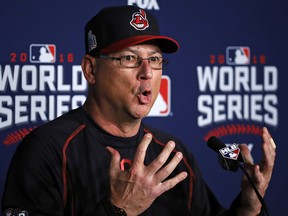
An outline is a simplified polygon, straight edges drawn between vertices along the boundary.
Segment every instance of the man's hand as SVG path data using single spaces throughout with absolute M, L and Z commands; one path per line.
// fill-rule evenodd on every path
M 264 197 L 266 190 L 268 187 L 272 174 L 276 153 L 276 146 L 270 134 L 267 129 L 268 128 L 263 128 L 262 136 L 263 142 L 262 148 L 263 154 L 263 158 L 259 164 L 254 164 L 253 159 L 249 150 L 246 145 L 240 145 L 241 152 L 245 162 L 245 168 L 249 174 L 253 181 L 261 196 Z M 254 215 L 259 215 L 261 208 L 261 204 L 257 197 L 257 196 L 247 179 L 244 175 L 242 182 L 242 189 L 241 206 L 239 206 L 239 210 L 238 215 L 243 215 L 247 216 Z
M 148 146 L 152 139 L 152 135 L 148 133 L 144 137 L 140 143 L 135 154 L 133 162 L 129 170 L 123 171 L 120 168 L 120 155 L 118 151 L 108 146 L 107 149 L 112 155 L 110 169 L 110 185 L 111 191 L 110 200 L 112 204 L 125 210 L 128 216 L 135 216 L 145 211 L 153 202 L 156 198 L 166 191 L 172 188 L 187 177 L 187 172 L 181 172 L 174 177 L 169 179 L 166 179 L 172 172 L 182 159 L 183 157 L 182 152 L 177 152 L 171 161 L 166 166 L 162 167 L 165 163 L 176 145 L 173 141 L 169 141 L 157 158 L 148 165 L 144 166 L 144 160 Z

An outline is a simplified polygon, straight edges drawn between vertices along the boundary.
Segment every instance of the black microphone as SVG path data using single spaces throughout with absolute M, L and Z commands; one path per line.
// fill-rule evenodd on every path
M 240 163 L 244 162 L 241 152 L 237 144 L 233 144 L 229 146 L 226 146 L 221 140 L 214 136 L 212 136 L 208 139 L 207 143 L 208 147 L 209 147 L 219 154 L 219 162 L 223 169 L 236 172 L 238 170 Z
M 243 165 L 242 165 L 244 161 L 239 148 L 237 144 L 234 144 L 230 146 L 231 147 L 225 145 L 221 140 L 214 136 L 212 136 L 208 139 L 207 143 L 208 147 L 209 147 L 219 154 L 219 161 L 222 167 L 227 170 L 232 171 L 237 171 L 239 166 L 241 170 L 242 170 L 256 194 L 258 198 L 262 205 L 262 207 L 261 212 L 265 212 L 267 216 L 269 216 L 269 212 L 268 211 L 267 206 L 263 198 L 260 194 L 251 178 L 248 173 L 245 169 Z

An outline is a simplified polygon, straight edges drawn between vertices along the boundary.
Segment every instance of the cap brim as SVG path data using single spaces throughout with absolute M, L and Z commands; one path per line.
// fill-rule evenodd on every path
M 179 48 L 179 45 L 177 41 L 172 38 L 164 36 L 146 35 L 139 35 L 137 36 L 133 36 L 116 42 L 111 44 L 108 46 L 100 50 L 100 52 L 104 54 L 108 54 L 114 52 L 119 51 L 130 46 L 150 41 L 155 41 L 159 46 L 160 50 L 164 53 L 172 53 L 176 52 Z

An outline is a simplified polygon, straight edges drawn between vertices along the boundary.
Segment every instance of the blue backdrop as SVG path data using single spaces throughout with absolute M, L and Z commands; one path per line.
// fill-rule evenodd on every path
M 286 141 L 288 120 L 287 115 L 288 49 L 288 12 L 288 2 L 284 0 L 272 1 L 249 0 L 235 1 L 221 0 L 217 1 L 157 0 L 109 0 L 39 1 L 28 0 L 24 1 L 1 1 L 0 6 L 0 166 L 0 194 L 2 194 L 7 170 L 12 156 L 20 140 L 34 128 L 79 105 L 84 101 L 87 87 L 81 73 L 81 59 L 84 54 L 84 26 L 87 20 L 104 6 L 133 4 L 152 11 L 159 19 L 162 33 L 176 38 L 181 45 L 178 53 L 165 56 L 171 61 L 164 72 L 161 94 L 153 112 L 145 121 L 171 133 L 182 139 L 195 155 L 205 178 L 223 205 L 228 206 L 239 191 L 242 173 L 224 171 L 219 165 L 217 155 L 207 148 L 206 141 L 209 136 L 216 135 L 227 143 L 247 143 L 252 150 L 256 162 L 261 159 L 261 127 L 267 126 L 277 144 L 277 155 L 274 173 L 265 197 L 271 215 L 281 216 L 288 215 L 285 206 L 288 202 L 286 195 L 288 191 L 287 146 Z M 42 59 L 40 54 L 42 47 L 49 57 Z

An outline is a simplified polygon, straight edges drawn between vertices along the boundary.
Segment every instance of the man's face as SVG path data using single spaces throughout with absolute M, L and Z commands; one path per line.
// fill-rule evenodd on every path
M 148 60 L 143 60 L 141 65 L 136 68 L 127 68 L 121 65 L 119 60 L 101 59 L 97 58 L 95 73 L 94 95 L 101 109 L 107 114 L 107 111 L 111 115 L 121 120 L 137 119 L 141 119 L 147 115 L 155 101 L 159 92 L 162 73 L 162 69 L 158 70 L 152 69 L 149 64 Z M 162 57 L 161 52 L 157 46 L 150 44 L 143 44 L 139 45 L 136 45 L 111 54 L 108 56 L 117 57 L 135 55 L 143 58 L 156 57 Z

